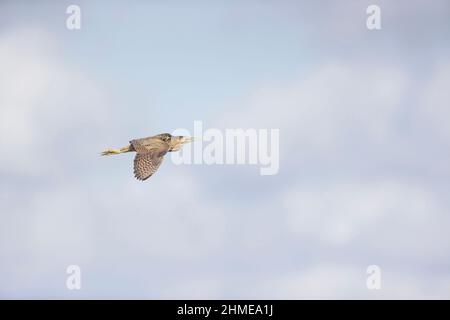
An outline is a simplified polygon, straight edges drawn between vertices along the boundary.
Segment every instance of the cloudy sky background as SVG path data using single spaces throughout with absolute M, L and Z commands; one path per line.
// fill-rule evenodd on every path
M 0 298 L 367 298 L 450 298 L 450 89 L 450 5 L 448 1 L 189 1 L 96 1 L 1 1 L 0 6 Z M 106 147 L 122 147 L 131 139 L 182 128 L 193 130 L 194 120 L 201 120 L 206 128 L 280 128 L 280 170 L 276 176 L 260 176 L 257 165 L 175 165 L 168 160 L 145 184 L 133 179 L 131 154 L 102 159 L 98 153 Z M 382 9 L 382 31 L 369 31 L 366 27 L 366 7 L 377 3 Z M 66 7 L 77 3 L 82 9 L 82 29 L 77 31 L 66 30 Z M 82 269 L 82 290 L 66 290 L 66 268 L 73 263 Z M 382 268 L 382 290 L 366 289 L 366 267 L 375 264 Z

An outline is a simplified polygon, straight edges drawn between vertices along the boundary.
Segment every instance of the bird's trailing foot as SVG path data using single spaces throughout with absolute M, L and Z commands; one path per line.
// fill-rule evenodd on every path
M 120 154 L 121 152 L 120 150 L 116 149 L 108 149 L 104 151 L 100 154 L 103 156 L 106 156 Z
M 130 145 L 119 149 L 108 149 L 102 152 L 101 155 L 104 156 L 114 155 L 123 153 L 132 151 L 132 149 Z

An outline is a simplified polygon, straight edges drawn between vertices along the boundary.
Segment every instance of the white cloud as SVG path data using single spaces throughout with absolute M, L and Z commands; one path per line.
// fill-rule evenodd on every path
M 158 298 L 165 299 L 220 299 L 223 295 L 225 287 L 223 283 L 220 279 L 208 276 L 202 276 L 198 277 L 194 277 L 187 279 L 181 279 L 183 280 L 176 279 L 175 283 L 166 287 Z
M 6 150 L 0 160 L 0 167 L 3 173 L 14 174 L 34 175 L 39 172 L 53 172 L 63 165 L 57 158 L 63 152 L 71 154 L 84 150 L 82 145 L 90 142 L 76 141 L 78 132 L 79 139 L 86 139 L 85 130 L 93 132 L 95 128 L 105 127 L 109 115 L 105 111 L 106 102 L 98 86 L 93 84 L 88 76 L 62 63 L 59 59 L 55 41 L 44 31 L 22 30 L 0 35 L 0 88 L 0 149 Z
M 369 290 L 366 285 L 368 275 L 366 271 L 367 265 L 361 264 L 351 264 L 323 261 L 318 262 L 300 270 L 287 272 L 257 281 L 251 286 L 251 290 L 243 290 L 246 296 L 258 299 L 448 299 L 448 290 L 450 286 L 449 276 L 432 277 L 428 274 L 414 273 L 406 268 L 400 269 L 391 269 L 381 266 L 381 288 L 377 290 Z
M 311 241 L 333 247 L 352 246 L 356 247 L 363 246 L 368 253 L 372 253 L 376 257 L 389 257 L 425 262 L 431 259 L 442 261 L 447 258 L 447 253 L 450 249 L 450 237 L 441 224 L 450 223 L 450 219 L 446 214 L 445 207 L 433 193 L 423 186 L 409 182 L 390 180 L 362 181 L 340 180 L 330 185 L 319 184 L 314 186 L 306 185 L 291 191 L 287 194 L 284 202 L 287 211 L 286 220 L 286 225 L 293 233 L 307 241 Z
M 396 119 L 402 113 L 401 102 L 405 96 L 408 84 L 407 74 L 402 70 L 394 66 L 383 66 L 367 64 L 336 64 L 323 65 L 308 75 L 304 75 L 298 80 L 284 86 L 276 85 L 263 86 L 239 105 L 239 109 L 234 110 L 223 117 L 220 123 L 222 127 L 265 128 L 279 128 L 281 137 L 280 148 L 286 159 L 298 157 L 297 162 L 304 158 L 341 156 L 344 150 L 354 150 L 355 145 L 377 146 L 389 143 L 396 130 Z M 282 171 L 283 162 L 279 166 Z
M 164 174 L 164 177 L 153 176 L 152 184 L 138 183 L 131 177 L 127 183 L 121 182 L 117 184 L 118 186 L 97 195 L 95 200 L 96 206 L 95 210 L 100 214 L 99 220 L 108 220 L 106 231 L 112 239 L 123 239 L 119 241 L 127 244 L 129 252 L 139 252 L 149 257 L 169 259 L 175 261 L 181 260 L 186 261 L 207 256 L 224 245 L 224 208 L 215 206 L 209 200 L 202 197 L 202 189 L 191 175 L 186 174 L 180 167 L 173 166 L 169 168 L 164 168 L 164 172 L 157 172 L 158 176 Z M 170 166 L 168 162 L 163 165 Z
M 449 123 L 450 115 L 450 62 L 446 61 L 442 61 L 436 64 L 429 80 L 419 95 L 419 104 L 418 109 L 415 115 L 415 124 L 419 130 L 423 130 L 423 133 L 430 134 L 438 139 L 438 142 L 443 141 L 447 143 L 447 146 L 450 142 L 450 127 Z

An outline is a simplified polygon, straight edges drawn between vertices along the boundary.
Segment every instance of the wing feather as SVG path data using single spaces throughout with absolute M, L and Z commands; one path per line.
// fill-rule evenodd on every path
M 134 174 L 137 179 L 143 181 L 147 179 L 153 175 L 157 170 L 161 164 L 163 160 L 164 156 L 156 157 L 151 153 L 137 153 L 134 160 Z
M 137 179 L 141 180 L 145 180 L 152 176 L 157 170 L 161 164 L 164 158 L 164 155 L 168 152 L 169 146 L 167 143 L 158 139 L 150 137 L 150 138 L 139 139 L 130 141 L 130 142 L 137 153 L 134 160 L 134 174 Z

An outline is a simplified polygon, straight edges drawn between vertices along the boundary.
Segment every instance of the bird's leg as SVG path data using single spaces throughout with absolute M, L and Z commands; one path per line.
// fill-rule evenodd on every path
M 123 153 L 132 151 L 131 149 L 131 145 L 129 145 L 125 147 L 119 149 L 120 153 Z
M 112 155 L 119 154 L 121 153 L 120 150 L 116 149 L 108 149 L 104 151 L 100 154 L 103 156 Z
M 131 150 L 130 146 L 129 146 L 118 149 L 108 149 L 102 152 L 101 155 L 105 156 L 110 155 L 114 155 L 123 153 L 128 152 L 132 151 Z

